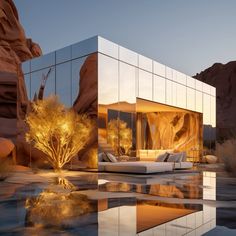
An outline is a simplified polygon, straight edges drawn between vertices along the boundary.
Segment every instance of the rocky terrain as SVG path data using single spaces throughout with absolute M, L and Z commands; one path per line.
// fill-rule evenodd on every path
M 26 38 L 24 30 L 19 21 L 17 10 L 12 0 L 1 0 L 0 3 L 0 136 L 10 138 L 15 141 L 17 136 L 17 120 L 23 119 L 25 113 L 28 100 L 21 66 L 21 62 L 41 55 L 42 52 L 38 44 L 34 43 L 31 39 Z
M 197 79 L 216 87 L 217 105 L 217 116 L 216 114 L 217 120 L 216 119 L 217 127 L 217 139 L 220 141 L 231 138 L 236 136 L 236 61 L 232 61 L 226 64 L 216 63 L 209 68 L 193 76 Z

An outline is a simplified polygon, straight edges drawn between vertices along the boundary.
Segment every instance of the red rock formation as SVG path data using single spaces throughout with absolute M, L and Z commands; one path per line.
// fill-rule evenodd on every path
M 17 10 L 12 0 L 1 0 L 0 3 L 0 122 L 0 136 L 4 136 L 15 140 L 16 136 L 16 122 L 17 118 L 24 118 L 26 104 L 28 103 L 28 100 L 24 82 L 23 75 L 20 64 L 24 61 L 40 55 L 42 54 L 40 47 L 37 44 L 33 43 L 31 39 L 27 39 L 25 35 L 24 30 L 19 21 Z M 6 129 L 7 126 L 10 129 Z
M 217 110 L 216 114 L 217 138 L 219 140 L 229 139 L 227 138 L 235 137 L 236 133 L 236 91 L 236 61 L 233 61 L 226 64 L 216 63 L 209 68 L 194 76 L 197 79 L 216 87 L 216 94 L 217 98 L 216 99 Z
M 41 55 L 42 52 L 38 44 L 36 44 L 30 39 L 26 38 L 24 30 L 19 21 L 17 10 L 12 0 L 1 0 L 0 3 L 0 136 L 12 139 L 15 143 L 18 133 L 22 131 L 23 120 L 25 116 L 28 100 L 25 83 L 24 82 L 23 73 L 21 67 L 21 62 Z

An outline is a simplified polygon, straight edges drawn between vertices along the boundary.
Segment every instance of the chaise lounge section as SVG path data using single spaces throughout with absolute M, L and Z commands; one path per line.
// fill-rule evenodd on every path
M 173 165 L 172 163 L 162 162 L 150 162 L 137 161 L 133 162 L 99 162 L 98 165 L 98 170 L 101 171 L 111 172 L 126 173 L 134 173 L 143 174 L 158 173 L 162 172 L 173 171 Z

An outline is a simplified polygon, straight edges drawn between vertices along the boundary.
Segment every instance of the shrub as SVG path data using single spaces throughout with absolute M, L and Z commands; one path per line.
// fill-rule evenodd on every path
M 219 158 L 224 162 L 226 171 L 230 172 L 235 175 L 236 175 L 236 139 L 230 139 L 221 144 L 219 143 L 217 143 L 216 148 L 216 153 Z
M 93 127 L 93 124 L 90 118 L 84 114 L 77 114 L 74 110 L 67 108 L 62 104 L 61 104 L 56 96 L 51 96 L 43 100 L 39 100 L 33 103 L 32 107 L 32 111 L 27 115 L 26 119 L 29 129 L 26 135 L 26 141 L 33 144 L 34 147 L 40 150 L 46 154 L 48 161 L 54 169 L 56 171 L 60 171 L 62 167 L 72 159 L 85 145 L 89 139 L 89 135 Z

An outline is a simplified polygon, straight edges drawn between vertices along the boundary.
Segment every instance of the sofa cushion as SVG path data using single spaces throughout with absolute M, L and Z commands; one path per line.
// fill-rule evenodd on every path
M 104 152 L 103 158 L 103 162 L 111 162 L 108 156 L 107 157 L 107 153 Z
M 161 154 L 157 156 L 156 161 L 157 162 L 165 162 L 170 154 L 166 152 L 163 154 Z

